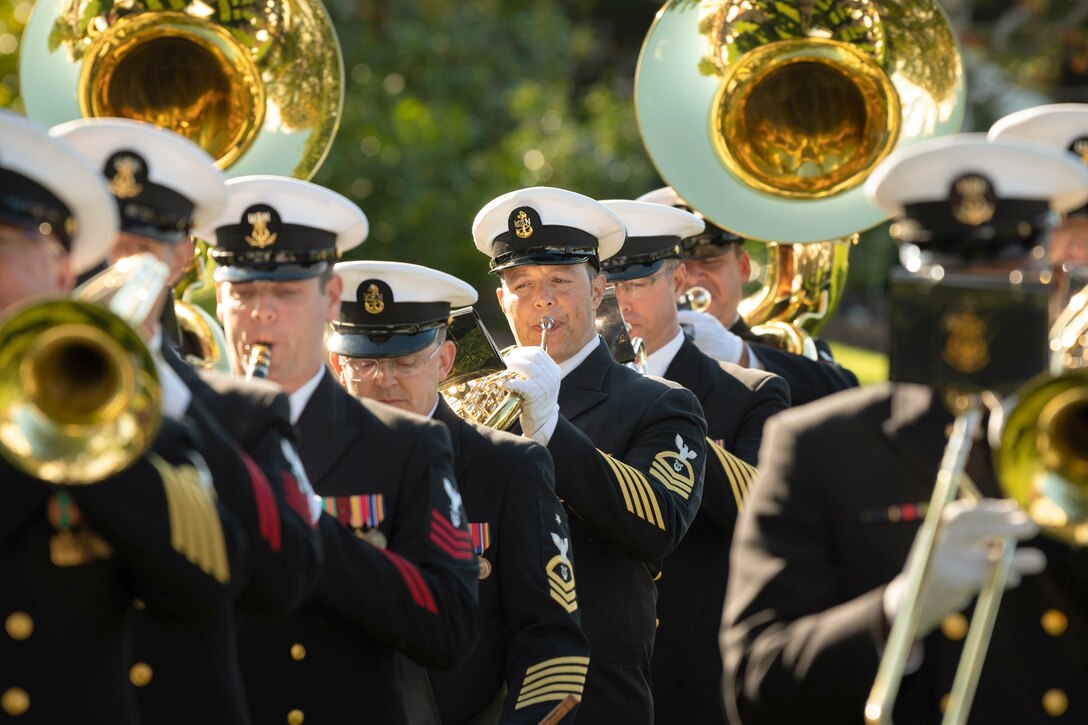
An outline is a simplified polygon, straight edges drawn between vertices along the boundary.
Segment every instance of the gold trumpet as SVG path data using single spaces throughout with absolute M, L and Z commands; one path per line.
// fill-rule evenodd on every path
M 268 378 L 270 372 L 271 360 L 271 347 L 267 345 L 258 343 L 250 346 L 247 352 L 244 378 L 248 381 L 255 378 L 262 379 Z
M 499 430 L 508 430 L 519 417 L 522 404 L 520 396 L 505 389 L 502 384 L 507 380 L 516 378 L 518 374 L 510 370 L 502 370 L 481 376 L 471 373 L 453 374 L 442 386 L 440 392 L 455 413 L 465 420 Z M 547 353 L 547 338 L 556 321 L 550 315 L 540 318 L 541 334 L 540 347 Z
M 335 30 L 319 0 L 270 0 L 258 3 L 225 2 L 132 0 L 122 3 L 99 3 L 92 0 L 57 0 L 37 3 L 23 37 L 19 74 L 27 115 L 49 126 L 83 117 L 121 117 L 143 121 L 175 131 L 201 145 L 230 176 L 261 173 L 311 177 L 326 156 L 336 131 L 343 98 L 342 60 Z
M 136 329 L 152 311 L 167 282 L 167 267 L 150 255 L 139 255 L 119 262 L 78 288 L 71 299 L 42 302 L 19 311 L 0 327 L 0 454 L 26 473 L 51 483 L 92 484 L 126 468 L 148 448 L 161 423 L 160 391 L 154 360 Z
M 678 297 L 677 302 L 678 309 L 685 310 L 691 310 L 695 312 L 706 312 L 709 308 L 712 302 L 712 295 L 706 288 L 699 286 L 695 286 L 690 288 Z

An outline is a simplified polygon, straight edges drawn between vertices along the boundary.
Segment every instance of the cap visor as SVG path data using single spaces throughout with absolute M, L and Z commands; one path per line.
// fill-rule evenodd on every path
M 499 265 L 492 268 L 489 272 L 496 273 L 511 268 L 523 266 L 556 265 L 571 265 L 587 263 L 591 263 L 598 267 L 596 258 L 589 255 L 564 255 L 542 252 L 540 253 L 529 253 L 510 259 Z
M 663 258 L 646 264 L 630 264 L 610 269 L 606 266 L 603 271 L 609 283 L 637 279 L 647 277 L 657 272 L 663 265 L 665 261 Z
M 371 334 L 358 332 L 348 333 L 337 331 L 331 332 L 327 340 L 327 347 L 330 352 L 346 356 L 372 358 L 398 357 L 423 350 L 433 342 L 440 328 L 434 328 L 415 334 L 390 334 L 382 332 Z
M 286 264 L 253 266 L 221 265 L 216 268 L 214 276 L 217 281 L 240 282 L 263 280 L 282 281 L 290 281 L 306 279 L 320 276 L 328 267 L 328 263 L 323 261 L 314 264 L 304 265 Z

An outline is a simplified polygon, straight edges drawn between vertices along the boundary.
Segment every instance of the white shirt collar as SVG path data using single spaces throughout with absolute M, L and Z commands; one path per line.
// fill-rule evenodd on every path
M 683 344 L 684 340 L 684 335 L 682 329 L 678 329 L 676 336 L 668 343 L 647 357 L 646 366 L 646 374 L 658 377 L 665 377 L 665 373 L 667 369 Z
M 166 416 L 175 420 L 181 420 L 189 408 L 192 397 L 192 392 L 178 374 L 165 360 L 162 353 L 162 335 L 160 327 L 156 327 L 148 346 L 158 374 L 161 394 L 161 403 L 162 411 Z
M 315 390 L 318 386 L 326 370 L 324 366 L 320 366 L 316 374 L 310 379 L 295 391 L 289 394 L 291 421 L 293 425 L 297 423 L 309 400 Z
M 570 358 L 560 363 L 557 363 L 561 373 L 561 379 L 578 367 L 597 347 L 601 343 L 601 339 L 599 335 L 594 335 L 590 341 L 578 352 Z
M 430 411 L 427 415 L 428 418 L 433 418 L 439 404 L 441 398 L 441 394 L 436 394 L 435 402 Z

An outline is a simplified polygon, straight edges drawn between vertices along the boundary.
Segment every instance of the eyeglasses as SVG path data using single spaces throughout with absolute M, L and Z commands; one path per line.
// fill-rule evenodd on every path
M 399 379 L 410 378 L 420 373 L 426 364 L 436 357 L 441 347 L 440 342 L 429 355 L 423 356 L 421 352 L 410 356 L 377 359 L 367 358 L 360 358 L 341 356 L 341 366 L 349 378 L 356 381 L 368 381 L 376 378 L 379 370 L 382 366 L 386 366 L 386 376 L 394 375 Z
M 652 275 L 643 278 L 625 281 L 621 281 L 614 283 L 615 288 L 633 297 L 638 297 L 647 294 L 654 284 L 660 279 L 670 274 L 673 270 L 668 266 L 666 266 Z

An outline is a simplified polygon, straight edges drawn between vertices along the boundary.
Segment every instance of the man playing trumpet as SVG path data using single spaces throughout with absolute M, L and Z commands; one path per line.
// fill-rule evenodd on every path
M 595 311 L 606 289 L 599 263 L 616 253 L 624 239 L 623 221 L 596 200 L 562 189 L 536 187 L 504 194 L 485 205 L 472 224 L 476 247 L 491 258 L 491 270 L 499 276 L 498 301 L 520 346 L 506 357 L 507 366 L 524 377 L 505 384 L 524 399 L 520 423 L 522 433 L 547 446 L 556 468 L 556 491 L 568 509 L 575 565 L 581 584 L 579 595 L 583 629 L 590 641 L 591 657 L 579 718 L 586 722 L 651 723 L 650 660 L 655 632 L 656 591 L 653 580 L 660 570 L 660 560 L 677 546 L 698 511 L 707 456 L 705 423 L 696 398 L 689 391 L 644 377 L 615 362 L 595 331 Z M 540 347 L 542 317 L 553 318 L 546 353 Z

